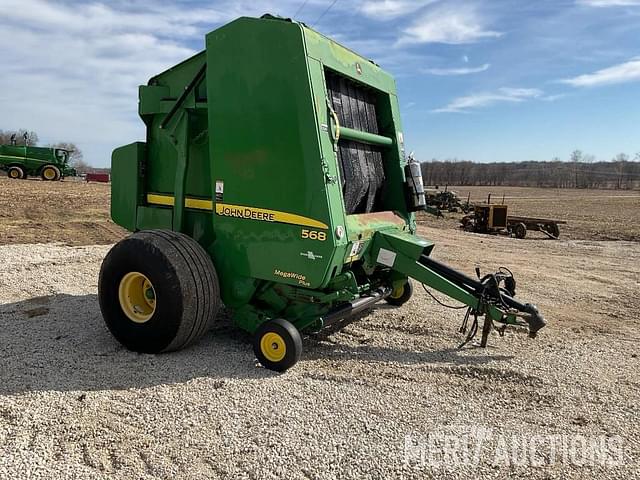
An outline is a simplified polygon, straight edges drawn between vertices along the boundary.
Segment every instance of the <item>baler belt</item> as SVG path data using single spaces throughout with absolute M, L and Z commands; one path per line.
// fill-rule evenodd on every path
M 361 213 L 369 213 L 375 211 L 385 178 L 383 165 L 382 148 L 393 143 L 390 138 L 379 135 L 376 107 L 376 93 L 357 83 L 331 71 L 326 71 L 328 95 L 341 127 L 337 153 L 346 212 L 350 214 Z

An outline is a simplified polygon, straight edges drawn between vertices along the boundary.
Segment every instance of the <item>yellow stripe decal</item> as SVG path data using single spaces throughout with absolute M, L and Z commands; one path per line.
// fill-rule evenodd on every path
M 152 194 L 147 194 L 147 203 L 168 206 L 174 206 L 174 197 L 172 196 Z
M 283 223 L 321 229 L 328 229 L 327 225 L 319 221 L 299 215 L 278 211 L 253 207 L 235 205 L 220 203 L 215 203 L 215 210 L 217 215 L 262 221 Z M 189 208 L 209 211 L 213 211 L 213 204 L 212 200 L 189 198 L 185 198 L 185 207 Z M 169 195 L 147 194 L 147 202 L 151 204 L 170 206 L 174 206 L 174 197 Z
M 213 209 L 213 203 L 211 200 L 192 198 L 185 198 L 185 207 L 188 208 L 201 210 L 212 211 Z M 151 204 L 161 205 L 166 206 L 174 206 L 174 197 L 167 195 L 151 194 L 147 194 L 147 202 Z
M 204 210 L 211 211 L 213 210 L 213 202 L 210 200 L 191 198 L 185 198 L 185 206 L 188 208 Z

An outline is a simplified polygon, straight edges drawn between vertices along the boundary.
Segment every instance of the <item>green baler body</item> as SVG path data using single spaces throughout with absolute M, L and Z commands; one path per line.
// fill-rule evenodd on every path
M 55 165 L 60 171 L 63 176 L 71 176 L 75 175 L 75 170 L 68 165 L 68 156 L 69 152 L 63 149 L 59 149 L 46 147 L 38 147 L 7 145 L 0 145 L 0 170 L 8 170 L 10 167 L 15 166 L 22 168 L 25 173 L 32 176 L 38 176 L 45 165 Z
M 293 321 L 299 329 L 322 327 L 320 318 L 336 306 L 367 294 L 382 285 L 393 287 L 405 282 L 408 275 L 379 262 L 380 246 L 391 242 L 413 261 L 431 250 L 432 244 L 415 236 L 415 215 L 409 211 L 405 194 L 403 138 L 394 79 L 375 64 L 299 23 L 271 18 L 241 18 L 206 35 L 206 50 L 150 80 L 148 85 L 140 87 L 139 112 L 147 127 L 147 141 L 122 147 L 114 151 L 112 165 L 112 218 L 128 230 L 167 229 L 184 232 L 198 241 L 209 252 L 220 279 L 222 301 L 234 310 L 237 324 L 251 332 L 265 319 L 279 316 Z M 352 208 L 345 203 L 345 171 L 341 171 L 339 153 L 344 146 L 379 153 L 384 170 L 384 184 L 377 193 L 374 206 Z M 375 106 L 375 125 L 348 118 L 349 112 L 345 105 L 340 126 L 334 108 L 341 100 L 329 89 L 329 81 L 355 90 L 354 97 L 366 95 Z

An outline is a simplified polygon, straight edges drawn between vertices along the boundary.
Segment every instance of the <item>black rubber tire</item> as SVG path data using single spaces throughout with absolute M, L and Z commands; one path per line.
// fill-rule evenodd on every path
M 299 361 L 302 351 L 302 339 L 298 330 L 293 324 L 286 320 L 278 318 L 271 320 L 265 322 L 259 326 L 254 335 L 253 345 L 254 353 L 259 362 L 266 368 L 278 372 L 283 372 L 289 369 Z M 286 348 L 285 356 L 280 360 L 275 362 L 266 358 L 261 349 L 261 341 L 263 336 L 271 332 L 276 333 L 284 340 Z
M 8 178 L 13 179 L 21 179 L 25 178 L 25 174 L 23 169 L 21 167 L 17 166 L 13 166 L 8 169 L 7 174 Z M 12 176 L 13 172 L 16 172 L 17 174 L 16 176 Z
M 524 223 L 519 223 L 515 225 L 513 229 L 515 237 L 519 239 L 524 239 L 526 236 L 527 231 L 526 226 Z
M 150 230 L 136 233 L 122 240 L 111 249 L 104 260 L 100 272 L 98 293 L 100 308 L 106 325 L 115 338 L 129 350 L 145 353 L 156 353 L 180 350 L 196 342 L 211 326 L 221 305 L 218 277 L 209 255 L 196 241 L 184 234 L 165 230 Z M 119 302 L 119 288 L 121 280 L 129 272 L 143 273 L 151 282 L 156 294 L 156 307 L 152 317 L 144 323 L 135 323 L 126 316 Z
M 408 279 L 403 288 L 403 290 L 400 296 L 396 298 L 390 296 L 386 297 L 387 303 L 394 306 L 401 306 L 407 302 L 412 297 L 413 293 L 413 285 Z
M 61 172 L 60 172 L 59 168 L 54 165 L 45 165 L 42 169 L 40 175 L 43 181 L 56 181 L 60 180 L 61 176 Z M 54 177 L 52 178 L 46 178 L 45 173 L 45 171 L 52 169 L 55 173 Z

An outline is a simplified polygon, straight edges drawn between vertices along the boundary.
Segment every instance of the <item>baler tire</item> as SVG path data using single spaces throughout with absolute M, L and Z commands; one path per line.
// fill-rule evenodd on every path
M 519 223 L 514 226 L 513 230 L 516 238 L 519 239 L 523 239 L 526 237 L 527 229 L 525 224 L 523 223 Z
M 13 166 L 8 169 L 7 174 L 8 178 L 13 179 L 21 179 L 25 178 L 25 174 L 23 169 L 21 167 L 17 166 Z
M 106 326 L 117 340 L 129 350 L 144 353 L 157 353 L 181 350 L 194 343 L 203 336 L 213 323 L 221 304 L 218 277 L 209 255 L 194 239 L 181 233 L 164 230 L 149 230 L 132 234 L 114 246 L 104 259 L 99 276 L 99 304 Z M 137 274 L 149 284 L 153 290 L 153 306 L 149 314 L 133 319 L 138 312 L 135 307 L 131 310 L 132 297 L 126 289 L 127 276 Z
M 396 306 L 401 306 L 407 302 L 412 297 L 413 293 L 413 285 L 408 279 L 402 288 L 402 292 L 398 295 L 398 294 L 394 295 L 393 292 L 391 296 L 386 297 L 386 302 L 391 305 Z
M 302 339 L 298 330 L 293 324 L 286 320 L 279 318 L 267 321 L 260 325 L 254 335 L 253 345 L 254 353 L 259 362 L 266 368 L 278 372 L 283 372 L 289 369 L 299 361 L 302 351 Z M 267 350 L 274 344 L 274 347 L 272 351 Z
M 60 180 L 61 176 L 61 172 L 60 172 L 59 168 L 54 165 L 46 165 L 41 171 L 41 177 L 43 181 L 56 181 Z M 47 171 L 52 171 L 54 176 L 48 177 L 46 172 L 49 172 Z

